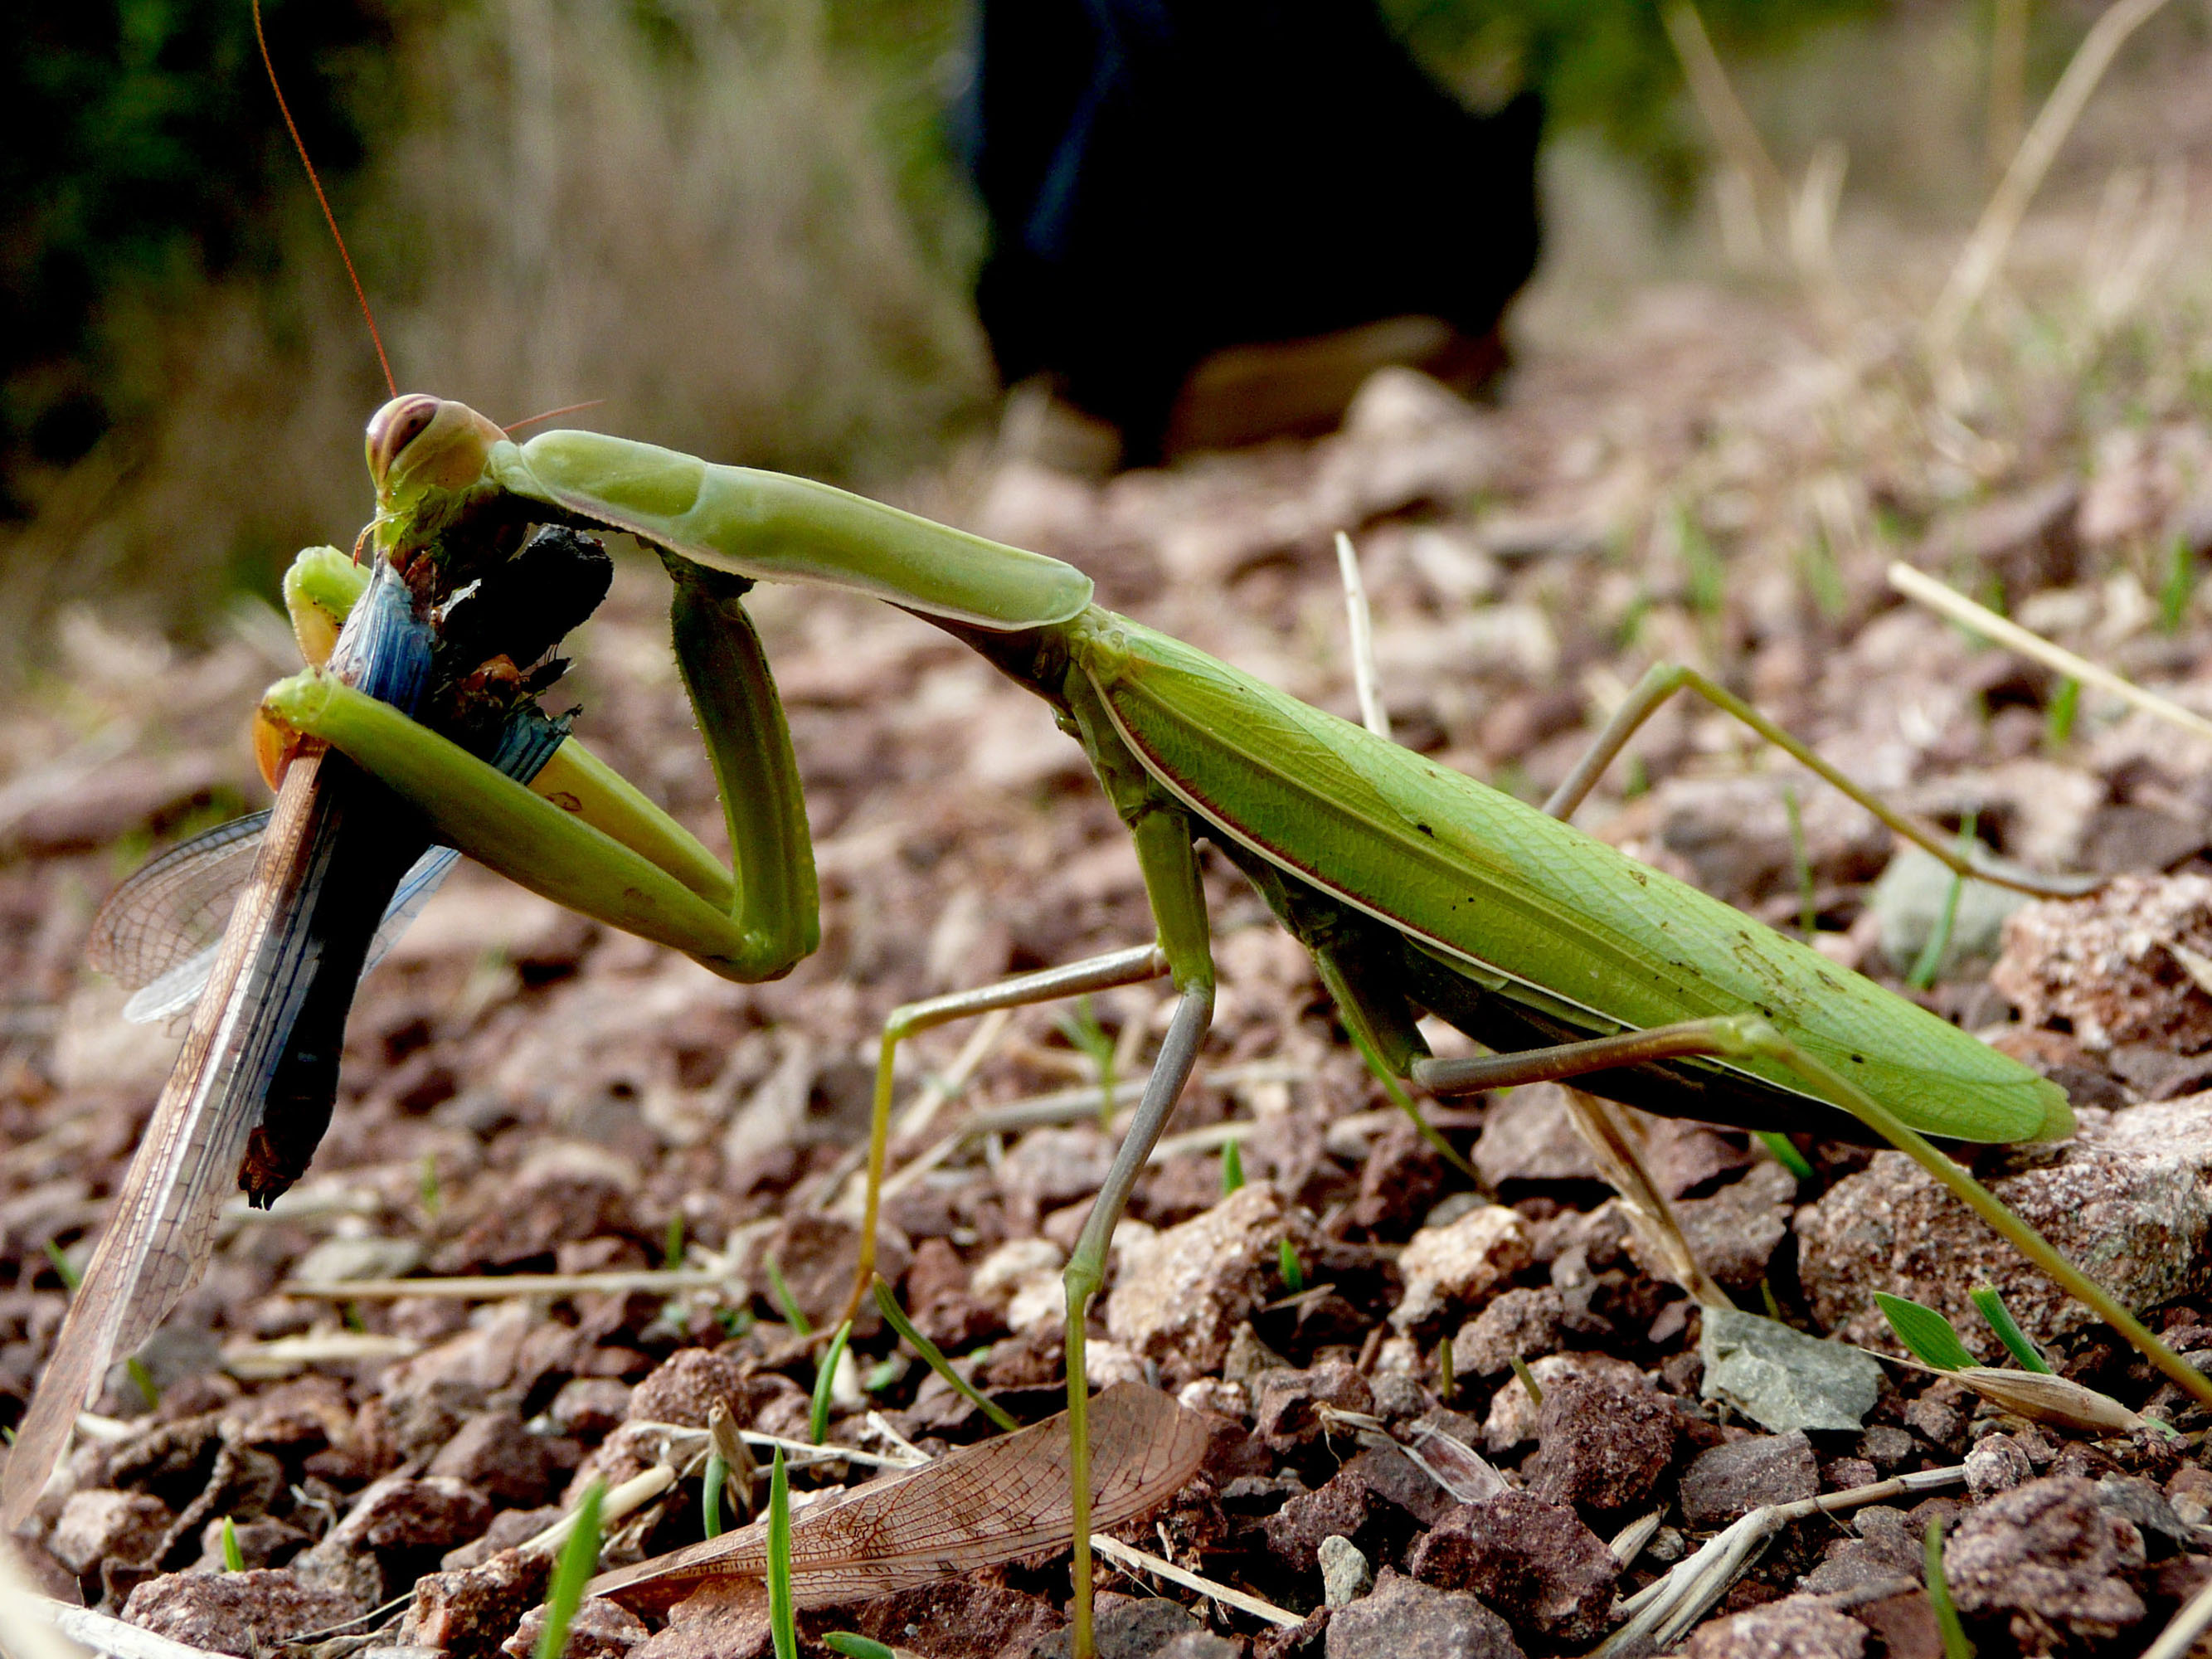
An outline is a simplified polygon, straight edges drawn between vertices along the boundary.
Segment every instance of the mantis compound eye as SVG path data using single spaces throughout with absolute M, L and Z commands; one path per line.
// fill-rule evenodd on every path
M 380 481 L 387 477 L 396 459 L 434 422 L 441 400 L 425 394 L 409 394 L 394 398 L 381 407 L 369 422 L 367 441 L 371 474 Z

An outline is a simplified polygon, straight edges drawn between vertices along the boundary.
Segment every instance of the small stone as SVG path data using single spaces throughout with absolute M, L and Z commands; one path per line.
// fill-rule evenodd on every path
M 1033 1236 L 1009 1240 L 988 1254 L 976 1265 L 967 1288 L 970 1293 L 980 1299 L 1003 1303 L 1029 1280 L 1040 1276 L 1057 1278 L 1065 1264 L 1065 1256 L 1060 1247 L 1048 1240 Z
M 1603 1180 L 1588 1148 L 1573 1129 L 1571 1118 L 1557 1084 L 1538 1084 L 1514 1089 L 1495 1101 L 1487 1111 L 1470 1158 L 1492 1192 L 1504 1190 L 1508 1184 L 1595 1185 Z
M 547 1419 L 558 1433 L 589 1442 L 602 1439 L 626 1419 L 632 1391 L 631 1387 L 612 1377 L 576 1377 L 563 1384 L 547 1407 Z
M 1291 1576 L 1300 1577 L 1313 1569 L 1322 1540 L 1333 1534 L 1352 1539 L 1370 1551 L 1393 1555 L 1418 1528 L 1413 1516 L 1370 1482 L 1363 1471 L 1346 1466 L 1317 1490 L 1291 1497 L 1262 1522 L 1261 1530 L 1267 1547 Z
M 637 1231 L 624 1184 L 611 1176 L 591 1173 L 563 1165 L 520 1176 L 502 1186 L 500 1200 L 457 1238 L 436 1252 L 433 1265 L 440 1273 L 462 1273 L 516 1266 L 552 1255 L 558 1245 L 604 1234 L 630 1234 Z
M 191 1647 L 257 1659 L 297 1636 L 351 1619 L 364 1610 L 364 1604 L 341 1591 L 307 1583 L 287 1570 L 251 1570 L 242 1572 L 204 1575 L 177 1573 L 150 1580 L 133 1590 L 123 1611 L 124 1620 Z
M 2148 1559 L 2155 1562 L 2190 1550 L 2196 1541 L 2191 1529 L 2178 1516 L 2157 1486 L 2140 1476 L 2106 1474 L 2096 1480 L 2096 1498 L 2101 1508 L 2133 1523 L 2142 1539 Z
M 1869 1355 L 1838 1342 L 1823 1341 L 1771 1320 L 1731 1309 L 1708 1309 L 1702 1321 L 1700 1352 L 1705 1361 L 1704 1396 L 1723 1400 L 1772 1432 L 1782 1433 L 1795 1430 L 1856 1430 L 1877 1401 L 1883 1379 L 1880 1364 Z
M 647 1627 L 634 1614 L 614 1601 L 600 1597 L 589 1597 L 578 1604 L 572 1619 L 562 1659 L 621 1659 L 649 1638 Z M 545 1612 L 542 1606 L 530 1609 L 498 1650 L 514 1659 L 534 1659 L 543 1636 Z
M 1692 1460 L 1680 1476 L 1679 1499 L 1683 1522 L 1696 1530 L 1719 1530 L 1758 1507 L 1792 1502 L 1817 1495 L 1820 1474 L 1811 1446 L 1802 1430 L 1784 1435 L 1755 1437 L 1709 1449 Z
M 545 1504 L 560 1476 L 562 1462 L 545 1437 L 527 1431 L 518 1413 L 495 1410 L 472 1416 L 431 1461 L 429 1475 L 452 1477 L 473 1488 L 500 1508 L 532 1507 Z M 571 1449 L 568 1462 L 573 1464 L 576 1454 Z
M 1680 1420 L 1672 1402 L 1648 1389 L 1625 1389 L 1578 1379 L 1546 1385 L 1538 1424 L 1540 1462 L 1531 1492 L 1551 1503 L 1571 1504 L 1601 1512 L 1615 1512 L 1648 1498 L 1673 1456 Z
M 1320 1407 L 1365 1413 L 1373 1403 L 1369 1383 L 1352 1364 L 1340 1360 L 1322 1363 L 1308 1370 L 1281 1370 L 1261 1372 L 1254 1387 L 1255 1431 L 1272 1450 L 1280 1454 L 1301 1449 L 1322 1436 L 1324 1426 Z
M 1925 1393 L 1906 1403 L 1902 1413 L 1905 1426 L 1942 1450 L 1953 1451 L 1962 1443 L 1966 1418 L 1955 1404 Z
M 787 1396 L 804 1403 L 806 1396 L 790 1379 L 776 1372 L 750 1373 L 742 1360 L 702 1348 L 681 1349 L 634 1388 L 626 1416 L 630 1423 L 659 1422 L 705 1429 L 716 1401 L 727 1405 L 736 1427 L 752 1428 L 763 1412 Z
M 1859 1659 L 1865 1653 L 1867 1627 L 1811 1595 L 1794 1595 L 1709 1623 L 1694 1632 L 1682 1650 L 1684 1659 Z
M 2193 1054 L 2212 1046 L 2212 1000 L 2184 969 L 2170 945 L 2212 955 L 2212 878 L 2189 872 L 2173 876 L 2122 874 L 2087 897 L 2032 902 L 2007 921 L 2002 953 L 1990 982 L 2020 1009 L 2024 1024 L 2038 1027 L 2062 1022 L 2092 1052 L 2126 1044 L 2152 1044 L 2169 1053 Z
M 1342 1607 L 1370 1590 L 1375 1581 L 1369 1559 L 1347 1537 L 1332 1533 L 1322 1539 L 1316 1553 L 1324 1585 L 1324 1604 L 1331 1607 Z
M 368 1488 L 321 1547 L 337 1546 L 373 1551 L 447 1550 L 483 1534 L 492 1518 L 492 1507 L 484 1497 L 458 1480 L 441 1477 L 408 1478 L 389 1476 Z
M 2021 1651 L 2049 1652 L 2069 1642 L 2109 1644 L 2146 1616 L 2145 1604 L 2125 1576 L 2146 1559 L 2141 1534 L 2131 1522 L 2098 1506 L 2096 1488 L 2080 1476 L 2056 1475 L 2029 1482 L 1967 1512 L 1945 1545 L 1945 1569 L 1954 1601 L 1962 1613 L 2008 1619 L 2014 1644 Z
M 1569 1378 L 1583 1378 L 1630 1390 L 1650 1389 L 1643 1372 L 1627 1360 L 1604 1353 L 1564 1353 L 1542 1356 L 1528 1367 L 1540 1389 L 1547 1394 L 1555 1385 Z M 1492 1455 L 1504 1455 L 1539 1434 L 1539 1411 L 1517 1376 L 1503 1383 L 1493 1396 L 1482 1429 L 1485 1447 Z
M 416 1240 L 366 1237 L 325 1239 L 300 1258 L 291 1269 L 291 1278 L 310 1283 L 405 1277 L 420 1266 L 424 1255 L 423 1246 Z
M 1348 1228 L 1370 1237 L 1401 1239 L 1411 1232 L 1418 1220 L 1441 1195 L 1447 1183 L 1447 1166 L 1411 1124 L 1395 1122 L 1378 1138 L 1361 1165 L 1359 1192 L 1346 1218 Z
M 1723 1286 L 1753 1290 L 1767 1276 L 1772 1254 L 1789 1231 L 1788 1218 L 1796 1204 L 1796 1178 L 1778 1163 L 1765 1162 L 1753 1165 L 1743 1176 L 1706 1197 L 1680 1200 L 1674 1204 L 1675 1214 L 1696 1261 Z M 1663 1264 L 1645 1259 L 1638 1234 L 1629 1234 L 1628 1250 L 1653 1277 L 1664 1277 Z
M 1891 1474 L 1917 1455 L 1918 1448 L 1911 1435 L 1904 1430 L 1886 1423 L 1868 1425 L 1860 1438 L 1859 1448 L 1863 1456 L 1884 1474 Z
M 1437 1589 L 1385 1568 L 1370 1593 L 1348 1606 L 1330 1611 L 1325 1638 L 1324 1659 L 1523 1659 L 1507 1623 L 1471 1594 Z
M 412 1601 L 400 1625 L 401 1641 L 422 1643 L 459 1659 L 490 1659 L 525 1613 L 544 1599 L 553 1565 L 551 1555 L 508 1549 L 473 1568 L 427 1574 L 415 1583 Z
M 1487 1377 L 1507 1370 L 1515 1357 L 1528 1361 L 1556 1351 L 1561 1340 L 1560 1322 L 1565 1309 L 1559 1290 L 1550 1287 L 1508 1289 L 1492 1300 L 1474 1320 L 1462 1327 L 1451 1343 L 1452 1362 L 1455 1376 Z
M 2026 1484 L 2033 1478 L 2033 1471 L 2026 1454 L 2011 1437 L 2001 1432 L 1987 1435 L 1966 1455 L 1964 1464 L 1968 1491 L 1977 1501 L 1984 1501 Z
M 1285 1239 L 1305 1261 L 1317 1261 L 1324 1243 L 1310 1219 L 1285 1202 L 1269 1182 L 1251 1182 L 1197 1218 L 1164 1231 L 1139 1260 L 1127 1264 L 1106 1304 L 1105 1318 L 1109 1335 L 1159 1366 L 1174 1384 L 1220 1370 L 1237 1327 L 1281 1291 L 1279 1247 Z
M 1533 1248 L 1527 1224 L 1518 1212 L 1499 1205 L 1482 1205 L 1443 1227 L 1423 1227 L 1402 1249 L 1398 1264 L 1406 1285 L 1405 1294 L 1389 1316 L 1392 1326 L 1401 1333 L 1413 1333 L 1476 1307 L 1507 1278 L 1530 1264 Z
M 502 1551 L 523 1545 L 561 1520 L 566 1512 L 560 1504 L 550 1504 L 535 1509 L 503 1510 L 494 1517 L 484 1535 L 446 1553 L 438 1564 L 441 1571 L 456 1571 L 478 1566 Z
M 1095 1649 L 1099 1659 L 1161 1659 L 1172 1644 L 1194 1635 L 1206 1635 L 1196 1619 L 1176 1602 L 1153 1596 L 1136 1597 L 1100 1592 L 1096 1598 L 1094 1612 Z M 1072 1650 L 1073 1638 L 1070 1631 L 1061 1630 L 1031 1643 L 1025 1650 L 1026 1659 L 1066 1659 Z
M 1408 1575 L 1439 1588 L 1470 1591 L 1516 1627 L 1534 1630 L 1553 1643 L 1576 1645 L 1595 1639 L 1607 1624 L 1620 1562 L 1571 1510 L 1525 1493 L 1508 1492 L 1480 1504 L 1464 1505 L 1450 1512 L 1417 1542 L 1407 1560 Z
M 1094 1195 L 1103 1183 L 1116 1152 L 1114 1139 L 1092 1123 L 1059 1128 L 1036 1128 L 1022 1136 L 1000 1162 L 996 1182 L 1006 1199 L 1010 1228 L 1018 1235 L 1032 1234 L 1043 1213 Z
M 168 1505 L 149 1493 L 90 1489 L 71 1494 L 47 1538 L 46 1548 L 55 1559 L 81 1577 L 97 1572 L 103 1559 L 136 1565 L 149 1561 L 174 1519 Z
M 2073 1140 L 2021 1155 L 2027 1167 L 1983 1175 L 1996 1198 L 2126 1306 L 2153 1307 L 2197 1291 L 2212 1280 L 2212 1095 L 2100 1113 L 2087 1112 Z M 2003 1350 L 1973 1308 L 1967 1292 L 1977 1285 L 1993 1285 L 2030 1337 L 2045 1345 L 2090 1325 L 2095 1316 L 2049 1283 L 1902 1153 L 1885 1152 L 1798 1213 L 1801 1280 L 1815 1319 L 1847 1341 L 1894 1352 L 1896 1340 L 1870 1297 L 1878 1287 L 1941 1311 L 1984 1362 L 2001 1362 Z

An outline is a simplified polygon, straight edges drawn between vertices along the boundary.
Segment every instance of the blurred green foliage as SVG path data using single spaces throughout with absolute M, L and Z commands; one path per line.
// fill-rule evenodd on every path
M 0 339 L 0 508 L 21 509 L 12 486 L 23 464 L 67 465 L 97 442 L 127 395 L 114 384 L 100 331 L 120 294 L 173 292 L 241 264 L 276 259 L 278 203 L 301 188 L 299 170 L 259 61 L 247 0 L 78 0 L 77 4 L 9 6 L 0 40 L 0 313 L 9 319 Z M 368 106 L 391 27 L 385 0 L 266 0 L 270 46 L 306 139 L 327 175 L 340 179 L 362 156 L 365 135 L 356 112 Z
M 1696 180 L 1703 136 L 1677 118 L 1681 73 L 1662 18 L 1663 0 L 1381 0 L 1387 15 L 1431 70 L 1477 102 L 1496 102 L 1526 86 L 1542 92 L 1553 125 L 1595 129 L 1622 152 L 1642 162 L 1662 188 L 1679 202 Z M 1698 12 L 1724 62 L 1740 54 L 1778 52 L 1816 29 L 1879 15 L 1889 9 L 1885 0 L 1698 0 Z

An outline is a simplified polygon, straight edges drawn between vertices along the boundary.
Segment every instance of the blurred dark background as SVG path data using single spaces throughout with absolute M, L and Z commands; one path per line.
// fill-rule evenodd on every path
M 976 70 L 975 20 L 963 0 L 270 0 L 265 16 L 279 73 L 352 245 L 403 385 L 464 397 L 502 420 L 593 397 L 589 422 L 714 456 L 866 483 L 935 464 L 993 420 L 997 385 L 972 298 L 991 239 L 954 142 Z M 230 590 L 268 592 L 297 544 L 344 535 L 368 508 L 356 434 L 385 391 L 258 63 L 246 0 L 93 0 L 78 7 L 10 7 L 0 67 L 0 612 L 20 624 L 63 602 L 96 598 L 186 629 Z M 1707 0 L 1702 17 L 1786 167 L 1837 131 L 1852 145 L 1852 188 L 1883 190 L 1895 211 L 1963 215 L 1982 191 L 1979 80 L 1991 5 L 1843 0 Z M 1657 7 L 1645 0 L 1386 0 L 1386 22 L 1449 96 L 1480 113 L 1533 90 L 1547 109 L 1547 138 L 1638 198 L 1661 230 L 1698 212 L 1707 146 Z M 2027 88 L 2044 90 L 2095 9 L 2055 3 L 2031 7 Z

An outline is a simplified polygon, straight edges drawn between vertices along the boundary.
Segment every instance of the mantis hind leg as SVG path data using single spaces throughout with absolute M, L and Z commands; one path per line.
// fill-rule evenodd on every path
M 874 1276 L 878 1225 L 887 1154 L 896 1050 L 901 1042 L 925 1030 L 995 1011 L 1031 1006 L 1161 977 L 1170 970 L 1167 957 L 1157 944 L 1107 953 L 1072 964 L 1012 977 L 990 985 L 902 1006 L 888 1016 L 882 1031 L 866 1152 L 865 1194 L 856 1282 L 844 1317 L 854 1317 Z
M 1589 750 L 1544 805 L 1545 812 L 1561 820 L 1569 819 L 1630 738 L 1668 697 L 1680 691 L 1690 691 L 1746 726 L 1871 813 L 1892 830 L 1925 850 L 1959 875 L 1978 878 L 2039 896 L 2075 896 L 2100 884 L 2100 878 L 2041 875 L 1975 849 L 1964 852 L 1938 826 L 1896 809 L 1821 758 L 1807 745 L 1750 705 L 1699 672 L 1681 665 L 1658 664 L 1649 670 L 1609 719 Z
M 1419 1059 L 1410 1067 L 1412 1081 L 1435 1094 L 1455 1094 L 1543 1080 L 1559 1081 L 1653 1061 L 1693 1058 L 1773 1060 L 1793 1070 L 1817 1094 L 1847 1110 L 1924 1170 L 2069 1294 L 2080 1300 L 2197 1400 L 2212 1404 L 2212 1381 L 2198 1373 L 1974 1177 L 1876 1100 L 1757 1016 L 1737 1015 L 1678 1023 L 1522 1053 L 1462 1060 Z

